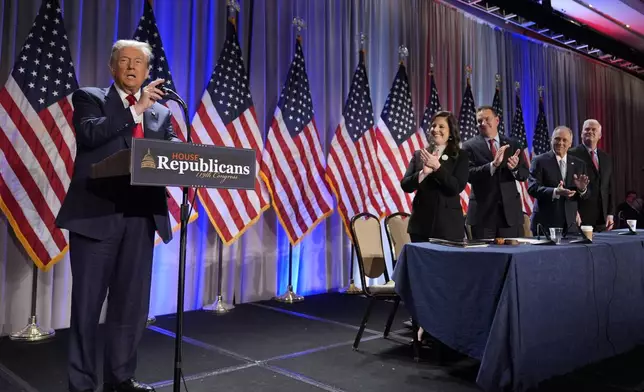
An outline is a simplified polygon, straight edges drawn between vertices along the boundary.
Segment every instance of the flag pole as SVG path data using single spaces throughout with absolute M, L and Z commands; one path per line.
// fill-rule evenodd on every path
M 31 310 L 31 314 L 28 323 L 24 328 L 17 332 L 10 334 L 10 339 L 16 341 L 21 341 L 32 342 L 41 341 L 55 337 L 55 331 L 52 329 L 43 328 L 38 325 L 36 312 L 37 298 L 38 274 L 39 273 L 38 268 L 34 262 L 32 269 L 32 287 Z
M 217 234 L 218 258 L 218 274 L 217 293 L 215 301 L 211 304 L 203 307 L 202 309 L 209 312 L 212 312 L 218 315 L 222 315 L 227 313 L 234 308 L 233 304 L 227 304 L 224 300 L 222 294 L 223 268 L 223 239 Z M 232 22 L 236 30 L 236 14 L 240 9 L 239 3 L 235 0 L 227 0 L 228 12 L 228 19 Z
M 289 262 L 288 285 L 287 292 L 281 295 L 274 298 L 276 301 L 280 302 L 289 303 L 300 302 L 304 300 L 304 297 L 299 295 L 293 291 L 292 280 L 292 244 L 289 239 Z M 297 39 L 301 41 L 301 33 L 302 29 L 306 28 L 306 23 L 302 18 L 298 17 L 294 17 L 292 23 L 297 31 Z
M 349 286 L 345 291 L 346 294 L 362 294 L 362 290 L 355 285 L 354 276 L 354 253 L 355 247 L 353 243 L 353 241 L 351 241 L 351 245 L 350 268 L 350 282 Z
M 292 274 L 293 276 L 292 267 L 292 245 L 289 240 L 289 260 L 288 285 L 287 292 L 279 296 L 274 298 L 277 302 L 292 303 L 304 301 L 304 297 L 299 295 L 293 291 L 292 280 Z
M 215 301 L 211 304 L 203 307 L 203 310 L 215 313 L 215 314 L 222 315 L 227 313 L 234 308 L 234 304 L 227 304 L 224 300 L 222 294 L 223 268 L 223 241 L 221 237 L 217 236 L 218 256 L 218 284 L 217 295 Z
M 147 327 L 155 323 L 156 322 L 156 318 L 154 315 L 148 314 L 148 317 L 146 323 L 146 327 Z M 149 3 L 150 7 L 153 7 L 153 0 L 145 0 Z M 144 8 L 145 10 L 145 7 Z
M 354 274 L 354 257 L 355 247 L 352 239 L 350 238 L 351 245 L 350 268 L 350 274 L 349 272 L 350 279 L 350 283 L 348 288 L 343 291 L 347 294 L 353 294 L 351 295 L 359 294 L 363 294 L 362 290 L 355 285 Z M 366 34 L 360 32 L 359 37 L 360 49 L 359 51 L 363 56 L 365 51 Z

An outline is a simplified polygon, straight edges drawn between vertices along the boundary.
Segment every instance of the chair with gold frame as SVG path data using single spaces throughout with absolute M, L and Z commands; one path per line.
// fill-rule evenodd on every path
M 395 283 L 390 278 L 385 261 L 380 222 L 375 215 L 368 213 L 361 213 L 351 218 L 350 229 L 356 251 L 363 292 L 370 299 L 352 348 L 356 351 L 376 300 L 393 300 L 394 304 L 387 321 L 383 335 L 387 338 L 401 299 L 395 290 Z M 414 331 L 414 355 L 417 361 L 419 357 L 419 348 L 417 338 L 417 327 Z M 368 285 L 367 278 L 372 279 L 379 278 L 384 275 L 385 283 Z
M 397 212 L 390 215 L 385 218 L 385 227 L 391 253 L 392 267 L 395 267 L 398 258 L 405 244 L 412 242 L 407 231 L 410 216 L 411 215 L 405 212 Z

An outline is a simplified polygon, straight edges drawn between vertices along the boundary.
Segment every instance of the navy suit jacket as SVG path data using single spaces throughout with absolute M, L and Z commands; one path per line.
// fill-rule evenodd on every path
M 119 226 L 123 216 L 148 216 L 153 219 L 158 233 L 166 244 L 172 237 L 168 212 L 166 191 L 164 187 L 131 186 L 129 176 L 106 179 L 90 179 L 91 165 L 99 162 L 118 151 L 130 148 L 132 140 L 132 131 L 135 124 L 130 108 L 126 108 L 114 86 L 106 89 L 96 88 L 83 88 L 74 92 L 72 99 L 74 107 L 73 124 L 75 129 L 77 149 L 72 179 L 67 194 L 56 219 L 56 226 L 93 239 L 102 240 L 109 238 Z M 163 105 L 156 103 L 145 112 L 143 121 L 145 138 L 169 140 L 178 141 L 172 129 L 170 111 Z
M 525 181 L 528 177 L 528 165 L 522 152 L 519 156 L 519 163 L 514 174 L 506 166 L 508 158 L 514 154 L 520 147 L 517 141 L 499 133 L 500 146 L 509 145 L 505 152 L 501 166 L 495 170 L 494 176 L 490 176 L 490 166 L 494 159 L 487 142 L 483 136 L 478 135 L 466 141 L 462 147 L 467 153 L 469 157 L 469 181 L 471 185 L 471 193 L 469 197 L 467 219 L 468 225 L 484 225 L 491 215 L 497 214 L 499 203 L 502 203 L 504 219 L 509 226 L 523 225 L 522 201 L 515 181 Z
M 533 233 L 537 234 L 537 223 L 541 224 L 545 231 L 552 227 L 561 228 L 566 232 L 579 232 L 576 223 L 576 214 L 578 210 L 578 200 L 587 199 L 590 195 L 590 188 L 581 196 L 573 181 L 573 175 L 587 174 L 584 162 L 568 152 L 566 160 L 567 167 L 566 174 L 566 180 L 562 178 L 554 151 L 550 151 L 535 157 L 532 162 L 528 182 L 528 193 L 536 199 L 532 216 L 531 229 Z M 565 188 L 577 191 L 571 199 L 562 196 L 558 199 L 553 200 L 553 192 L 562 180 Z
M 597 153 L 599 160 L 599 172 L 592 162 L 592 158 L 585 145 L 581 144 L 576 147 L 569 149 L 568 154 L 573 155 L 584 161 L 589 179 L 589 186 L 590 194 L 588 200 L 580 200 L 579 205 L 579 211 L 583 224 L 594 225 L 605 222 L 606 215 L 614 215 L 614 203 L 612 195 L 612 182 L 613 170 L 611 157 L 604 151 L 597 149 Z

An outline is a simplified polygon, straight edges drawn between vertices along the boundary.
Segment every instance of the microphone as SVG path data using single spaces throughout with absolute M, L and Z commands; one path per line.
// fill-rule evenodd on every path
M 570 229 L 576 224 L 571 223 L 562 230 L 562 238 L 566 238 L 569 233 Z
M 537 240 L 541 241 L 532 244 L 536 245 L 556 245 L 556 242 L 550 238 L 549 233 L 548 235 L 544 228 L 540 223 L 537 223 L 536 225 L 537 235 Z M 539 232 L 543 233 L 546 238 L 545 240 L 541 240 Z
M 166 98 L 170 100 L 172 100 L 176 102 L 180 105 L 187 111 L 187 105 L 177 93 L 173 90 L 163 85 L 157 87 L 164 92 Z
M 637 232 L 630 227 L 630 224 L 629 226 L 627 221 L 626 223 L 626 226 L 628 230 L 627 232 L 620 232 L 619 235 L 637 235 Z M 623 211 L 619 211 L 618 213 L 618 217 L 619 221 L 624 221 L 623 215 Z
M 191 133 L 192 129 L 189 125 L 189 120 L 188 107 L 184 100 L 173 90 L 163 85 L 158 86 L 158 88 L 164 92 L 164 98 L 177 102 L 181 106 L 183 110 L 184 117 L 184 121 L 188 124 L 186 134 L 186 143 L 192 143 Z

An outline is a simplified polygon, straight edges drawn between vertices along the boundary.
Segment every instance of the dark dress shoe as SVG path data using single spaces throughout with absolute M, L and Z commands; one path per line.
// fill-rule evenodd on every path
M 131 378 L 117 385 L 113 385 L 105 384 L 104 388 L 104 392 L 155 392 L 154 388 L 146 384 L 141 383 L 137 381 L 133 378 Z

